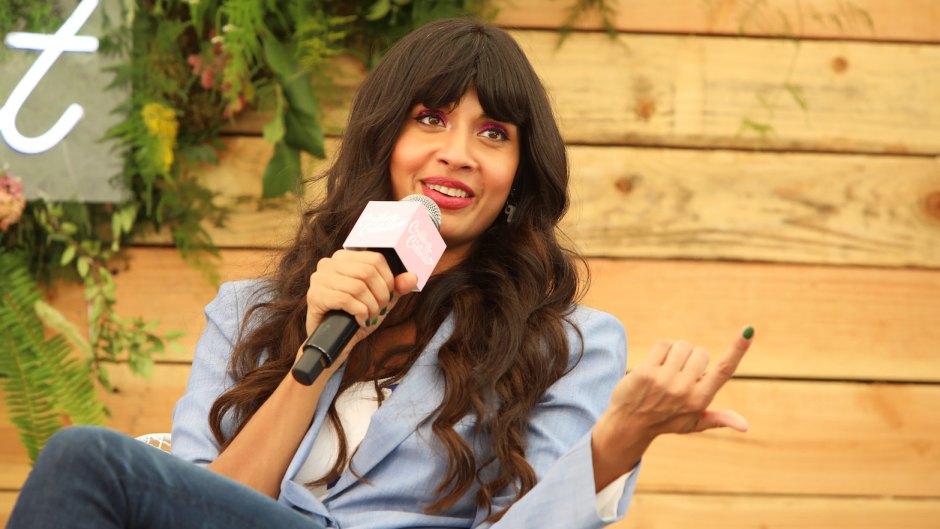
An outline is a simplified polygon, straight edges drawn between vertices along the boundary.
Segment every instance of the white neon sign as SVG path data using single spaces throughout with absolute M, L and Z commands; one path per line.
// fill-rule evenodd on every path
M 17 115 L 27 99 L 59 57 L 65 52 L 90 53 L 97 51 L 99 43 L 97 37 L 85 36 L 77 36 L 78 32 L 87 21 L 98 6 L 99 0 L 82 0 L 70 17 L 66 20 L 56 33 L 52 35 L 20 32 L 9 33 L 5 40 L 6 46 L 12 49 L 41 51 L 40 55 L 14 89 L 4 105 L 0 110 L 0 135 L 12 149 L 25 154 L 36 154 L 48 151 L 64 139 L 82 118 L 85 112 L 79 104 L 72 103 L 49 130 L 39 136 L 27 137 L 20 133 L 15 124 Z

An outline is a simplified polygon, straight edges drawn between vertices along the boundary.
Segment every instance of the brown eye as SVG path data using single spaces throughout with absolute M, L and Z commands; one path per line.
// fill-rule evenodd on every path
M 496 141 L 505 141 L 509 140 L 509 135 L 507 131 L 502 127 L 494 124 L 492 124 L 485 127 L 481 132 L 482 135 L 488 139 Z
M 427 110 L 420 112 L 414 119 L 418 122 L 430 126 L 442 126 L 446 124 L 446 122 L 442 114 L 436 111 Z

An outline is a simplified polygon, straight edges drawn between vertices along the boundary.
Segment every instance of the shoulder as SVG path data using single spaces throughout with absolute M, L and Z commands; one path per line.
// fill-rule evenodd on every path
M 232 281 L 222 283 L 215 298 L 207 306 L 207 310 L 219 311 L 243 309 L 246 309 L 253 304 L 271 297 L 266 292 L 267 281 L 255 279 L 244 280 Z
M 268 283 L 262 280 L 252 279 L 226 282 L 221 285 L 216 296 L 205 308 L 207 323 L 211 323 L 221 328 L 224 334 L 231 337 L 236 336 L 249 309 L 254 305 L 269 299 L 270 295 L 267 290 Z
M 582 305 L 573 305 L 573 306 L 568 318 L 572 324 L 576 325 L 580 328 L 601 329 L 607 328 L 614 329 L 618 329 L 622 334 L 624 331 L 624 327 L 616 317 L 609 313 L 596 309 Z
M 623 325 L 616 317 L 609 313 L 582 305 L 574 305 L 571 311 L 567 317 L 569 338 L 573 337 L 585 344 L 594 343 L 601 341 L 611 341 L 626 344 L 626 333 Z
M 239 316 L 243 316 L 252 305 L 269 300 L 271 296 L 267 288 L 270 284 L 266 281 L 255 279 L 225 282 L 221 285 L 216 296 L 206 307 L 206 313 L 235 313 Z
M 616 365 L 621 374 L 626 370 L 627 339 L 624 327 L 618 319 L 609 313 L 582 305 L 574 305 L 567 318 L 567 329 L 571 352 L 569 363 L 573 367 L 575 363 L 587 362 L 604 364 L 610 366 Z

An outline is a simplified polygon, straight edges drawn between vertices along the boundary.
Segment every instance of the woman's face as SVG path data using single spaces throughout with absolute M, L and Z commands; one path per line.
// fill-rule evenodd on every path
M 442 214 L 441 233 L 448 246 L 445 258 L 451 260 L 445 266 L 454 264 L 466 256 L 477 237 L 493 223 L 507 200 L 519 162 L 520 147 L 517 127 L 510 123 L 496 121 L 485 114 L 475 90 L 470 88 L 453 108 L 428 108 L 420 104 L 411 110 L 393 151 L 390 166 L 392 188 L 396 201 L 412 194 L 423 194 L 438 203 Z

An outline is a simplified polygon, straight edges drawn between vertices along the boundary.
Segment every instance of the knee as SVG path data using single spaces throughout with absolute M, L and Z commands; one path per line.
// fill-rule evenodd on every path
M 59 465 L 66 461 L 78 463 L 86 463 L 94 461 L 98 461 L 112 453 L 115 446 L 123 436 L 113 431 L 101 427 L 83 426 L 74 426 L 59 431 L 50 437 L 37 460 L 37 465 L 44 459 Z

